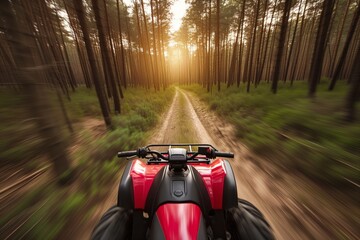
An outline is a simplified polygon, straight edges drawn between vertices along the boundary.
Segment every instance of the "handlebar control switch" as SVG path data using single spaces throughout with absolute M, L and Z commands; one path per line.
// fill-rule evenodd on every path
M 198 147 L 198 153 L 202 155 L 204 155 L 208 158 L 214 158 L 216 157 L 214 149 L 210 147 L 206 146 L 204 147 Z
M 142 158 L 145 158 L 147 154 L 147 152 L 146 148 L 139 148 L 137 152 L 137 155 Z

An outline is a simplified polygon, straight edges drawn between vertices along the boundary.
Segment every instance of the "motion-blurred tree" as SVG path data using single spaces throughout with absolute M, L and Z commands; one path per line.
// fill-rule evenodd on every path
M 356 54 L 354 64 L 352 68 L 349 80 L 350 81 L 350 85 L 346 99 L 346 105 L 345 105 L 347 113 L 346 120 L 350 122 L 354 121 L 356 117 L 356 102 L 360 100 L 359 95 L 360 97 L 360 47 L 359 45 Z
M 88 25 L 84 13 L 84 8 L 82 0 L 73 0 L 73 2 L 82 32 L 88 57 L 91 68 L 93 82 L 96 90 L 97 96 L 99 100 L 100 106 L 105 123 L 108 128 L 112 128 L 111 116 L 110 115 L 102 85 L 100 82 L 99 72 L 96 63 L 95 55 L 93 50 L 88 28 Z
M 336 82 L 339 78 L 340 77 L 340 73 L 344 66 L 346 61 L 345 60 L 349 50 L 350 44 L 353 38 L 356 28 L 359 24 L 360 14 L 360 2 L 357 6 L 357 7 L 353 16 L 352 22 L 345 42 L 344 47 L 339 59 L 333 76 L 329 87 L 329 90 L 333 90 L 335 86 Z
M 280 75 L 280 70 L 282 63 L 283 55 L 285 44 L 285 40 L 287 31 L 288 21 L 290 13 L 291 5 L 291 0 L 285 0 L 285 4 L 283 12 L 281 27 L 280 35 L 277 47 L 277 50 L 275 62 L 275 67 L 272 79 L 272 84 L 271 89 L 273 93 L 277 93 L 277 85 Z
M 331 18 L 335 1 L 336 0 L 328 0 L 323 2 L 323 7 L 320 19 L 317 33 L 316 38 L 311 64 L 309 79 L 309 91 L 308 93 L 309 97 L 315 97 L 316 88 L 321 76 L 326 46 L 326 42 L 329 31 L 330 23 Z
M 103 69 L 105 73 L 109 78 L 110 86 L 112 94 L 113 101 L 114 103 L 115 113 L 121 113 L 120 106 L 119 93 L 116 85 L 113 67 L 109 53 L 108 46 L 106 39 L 106 35 L 104 30 L 102 18 L 106 20 L 104 21 L 108 21 L 108 19 L 100 16 L 99 0 L 92 0 L 92 6 L 95 17 L 97 29 L 98 31 L 98 36 L 100 44 L 100 48 L 103 61 L 102 60 L 103 65 Z M 103 6 L 104 9 L 107 6 Z M 111 46 L 111 42 L 109 42 L 110 44 Z
M 33 24 L 33 19 L 28 18 L 24 7 L 20 1 L 14 1 L 4 0 L 0 2 L 0 14 L 5 35 L 7 42 L 11 49 L 12 57 L 14 61 L 13 72 L 17 81 L 22 84 L 21 89 L 25 99 L 24 104 L 28 105 L 29 114 L 35 122 L 40 136 L 42 137 L 43 147 L 49 158 L 53 163 L 53 169 L 61 183 L 71 178 L 71 169 L 69 156 L 68 156 L 65 142 L 60 133 L 58 122 L 54 120 L 51 114 L 52 110 L 51 101 L 47 94 L 44 83 L 37 81 L 41 78 L 38 70 L 45 68 L 37 65 L 35 53 L 37 43 L 34 37 L 34 33 L 30 30 L 29 26 Z

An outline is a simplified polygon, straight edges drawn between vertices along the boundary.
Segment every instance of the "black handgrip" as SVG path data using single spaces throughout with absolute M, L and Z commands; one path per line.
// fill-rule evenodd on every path
M 233 158 L 234 158 L 234 154 L 230 152 L 226 153 L 227 152 L 215 152 L 215 155 L 218 157 Z
M 121 157 L 131 157 L 137 155 L 138 155 L 138 151 L 136 150 L 132 151 L 126 151 L 118 152 L 117 156 L 120 158 Z

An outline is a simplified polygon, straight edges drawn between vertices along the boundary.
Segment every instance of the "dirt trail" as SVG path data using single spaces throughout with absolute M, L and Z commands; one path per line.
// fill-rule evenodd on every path
M 187 96 L 181 91 L 177 90 L 168 111 L 162 116 L 152 135 L 146 142 L 147 144 L 154 143 L 152 144 L 161 143 L 186 143 L 190 142 L 195 143 L 214 143 L 203 126 Z M 92 231 L 104 212 L 112 206 L 116 204 L 117 198 L 118 185 L 123 171 L 122 167 L 119 171 L 118 180 L 109 189 L 108 197 L 98 206 L 89 220 L 82 232 L 74 233 L 77 239 L 89 239 Z
M 237 182 L 238 196 L 252 202 L 262 211 L 272 227 L 277 239 L 359 239 L 360 234 L 358 221 L 359 207 L 356 203 L 355 197 L 349 198 L 337 192 L 327 192 L 306 178 L 294 174 L 283 169 L 279 169 L 276 165 L 271 163 L 271 159 L 263 159 L 253 153 L 235 138 L 235 129 L 228 123 L 221 119 L 208 109 L 197 97 L 190 93 L 184 92 L 186 99 L 192 103 L 195 108 L 197 115 L 212 139 L 216 139 L 214 146 L 223 151 L 231 151 L 235 153 L 235 159 L 231 161 L 235 174 Z M 356 215 L 351 220 L 347 217 L 351 214 Z M 354 205 L 356 209 L 349 207 Z
M 161 118 L 159 125 L 155 128 L 153 134 L 145 143 L 209 143 L 223 151 L 231 151 L 235 153 L 236 160 L 230 160 L 234 170 L 237 182 L 238 196 L 252 202 L 262 211 L 272 227 L 277 239 L 357 239 L 359 233 L 356 224 L 350 224 L 344 216 L 338 213 L 349 210 L 345 204 L 326 194 L 310 182 L 292 175 L 275 167 L 268 159 L 261 159 L 250 151 L 235 138 L 233 127 L 215 115 L 195 96 L 190 93 L 177 89 L 170 108 Z M 118 181 L 109 190 L 109 196 L 94 213 L 87 227 L 77 239 L 89 239 L 92 229 L 101 216 L 108 208 L 116 203 Z M 123 170 L 122 168 L 119 173 L 119 179 Z
M 181 90 L 177 89 L 172 103 L 168 111 L 165 116 L 161 120 L 159 125 L 156 129 L 154 135 L 146 142 L 151 143 L 208 143 L 212 144 L 214 143 L 199 119 L 191 103 L 186 95 Z

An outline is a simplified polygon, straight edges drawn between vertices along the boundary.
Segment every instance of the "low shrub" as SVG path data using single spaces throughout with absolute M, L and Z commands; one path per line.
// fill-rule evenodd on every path
M 285 167 L 298 169 L 310 177 L 334 184 L 342 184 L 350 181 L 359 182 L 360 178 L 358 171 L 360 164 L 358 157 L 360 153 L 360 126 L 359 122 L 349 124 L 343 121 L 344 112 L 343 108 L 344 100 L 348 86 L 340 81 L 335 90 L 331 92 L 327 91 L 328 80 L 323 79 L 319 85 L 316 99 L 312 100 L 307 97 L 307 82 L 298 81 L 292 86 L 279 82 L 279 92 L 275 95 L 271 93 L 268 84 L 264 83 L 247 93 L 242 85 L 238 88 L 233 86 L 229 88 L 222 84 L 220 92 L 216 91 L 208 92 L 199 85 L 182 86 L 186 89 L 193 92 L 205 102 L 222 117 L 224 117 L 236 127 L 236 136 L 259 154 L 272 156 L 277 159 L 277 163 Z

